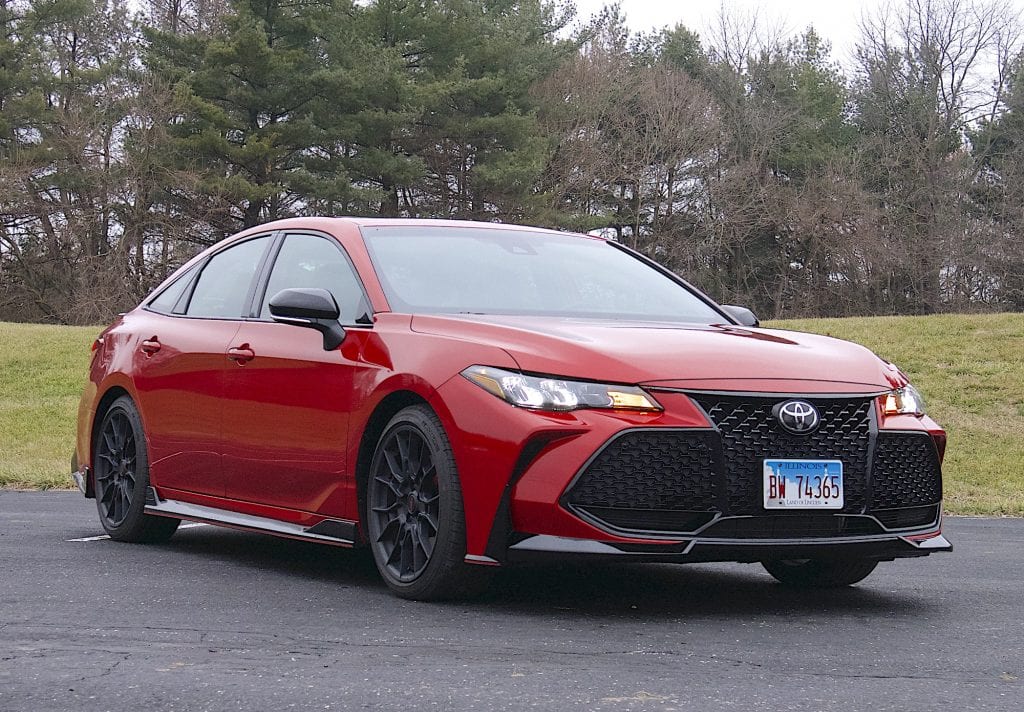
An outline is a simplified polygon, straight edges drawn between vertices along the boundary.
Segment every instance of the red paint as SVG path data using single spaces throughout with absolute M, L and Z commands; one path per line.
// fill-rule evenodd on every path
M 429 404 L 439 416 L 453 446 L 463 492 L 467 524 L 467 554 L 483 556 L 499 504 L 525 444 L 535 440 L 545 443 L 512 489 L 511 514 L 515 531 L 608 541 L 643 541 L 609 535 L 560 507 L 558 497 L 586 461 L 605 441 L 624 429 L 650 427 L 710 427 L 701 410 L 675 389 L 806 394 L 875 394 L 904 385 L 907 377 L 862 347 L 823 336 L 731 326 L 648 325 L 547 318 L 426 316 L 391 313 L 360 236 L 359 226 L 386 224 L 390 221 L 320 218 L 283 221 L 244 232 L 231 240 L 270 230 L 316 230 L 338 239 L 360 274 L 374 311 L 373 325 L 350 329 L 340 349 L 324 352 L 319 333 L 297 326 L 253 320 L 200 319 L 156 314 L 139 307 L 117 320 L 95 344 L 90 379 L 79 410 L 78 461 L 90 463 L 91 434 L 97 406 L 112 387 L 126 390 L 139 406 L 146 430 L 154 484 L 164 496 L 310 526 L 324 517 L 360 521 L 356 471 L 365 427 L 375 408 L 390 395 L 404 391 Z M 584 410 L 567 413 L 543 413 L 514 408 L 458 375 L 473 364 L 599 381 L 647 385 L 666 410 L 657 414 Z M 877 410 L 880 428 L 929 431 L 942 454 L 946 434 L 928 417 L 884 416 Z

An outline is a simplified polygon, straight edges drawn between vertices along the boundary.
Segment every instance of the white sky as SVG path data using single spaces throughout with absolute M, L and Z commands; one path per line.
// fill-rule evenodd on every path
M 629 0 L 622 0 L 622 8 L 633 31 L 646 31 L 680 23 L 704 36 L 706 27 L 718 15 L 721 8 L 747 16 L 754 13 L 770 27 L 780 27 L 788 33 L 800 33 L 809 25 L 832 44 L 834 60 L 845 61 L 857 38 L 860 19 L 864 11 L 871 15 L 881 6 L 884 0 Z M 605 4 L 607 0 L 575 0 L 579 18 L 585 18 L 594 14 Z

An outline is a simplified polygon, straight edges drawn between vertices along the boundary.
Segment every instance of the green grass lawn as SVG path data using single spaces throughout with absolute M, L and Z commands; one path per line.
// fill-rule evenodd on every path
M 949 437 L 944 469 L 945 507 L 948 513 L 1024 516 L 1024 314 L 999 314 L 991 315 L 944 315 L 920 317 L 885 317 L 788 321 L 770 323 L 772 327 L 809 331 L 849 340 L 865 345 L 906 372 L 925 397 L 928 413 L 946 429 Z
M 949 431 L 945 476 L 947 512 L 966 514 L 1024 514 L 1024 314 L 830 319 L 773 322 L 771 327 L 805 330 L 847 339 L 866 345 L 907 372 L 928 400 L 928 412 Z M 78 398 L 85 379 L 91 344 L 100 327 L 85 328 L 0 323 L 0 486 L 35 488 L 70 487 L 69 473 Z
M 78 401 L 87 373 L 92 343 L 102 327 L 71 327 L 0 323 L 0 486 L 36 488 L 65 488 L 73 486 L 70 476 L 70 460 L 73 450 Z

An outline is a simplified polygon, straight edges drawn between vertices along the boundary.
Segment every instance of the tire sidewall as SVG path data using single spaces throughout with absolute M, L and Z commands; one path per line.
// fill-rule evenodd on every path
M 143 525 L 146 491 L 149 485 L 149 472 L 148 451 L 140 415 L 132 400 L 127 396 L 121 396 L 107 410 L 96 433 L 93 445 L 93 465 L 95 473 L 95 458 L 98 451 L 103 432 L 111 418 L 118 413 L 124 413 L 132 429 L 136 448 L 135 482 L 132 494 L 132 501 L 126 516 L 120 525 L 114 526 L 109 522 L 103 510 L 101 492 L 96 487 L 96 503 L 100 521 L 103 528 L 112 539 L 132 539 L 137 536 Z
M 436 415 L 426 406 L 410 406 L 397 413 L 387 425 L 376 446 L 368 474 L 364 516 L 367 523 L 367 538 L 377 569 L 389 587 L 404 598 L 434 598 L 436 592 L 444 588 L 447 580 L 453 576 L 455 568 L 463 565 L 465 553 L 465 531 L 461 488 L 449 439 Z M 376 538 L 379 533 L 372 511 L 374 476 L 383 454 L 382 446 L 397 429 L 411 426 L 418 430 L 430 448 L 437 476 L 439 496 L 439 529 L 429 561 L 418 577 L 408 582 L 399 581 L 387 568 L 386 557 Z
M 786 585 L 804 588 L 840 588 L 860 582 L 874 571 L 879 562 L 865 559 L 809 559 L 805 560 L 775 560 L 761 562 L 765 569 L 780 582 Z

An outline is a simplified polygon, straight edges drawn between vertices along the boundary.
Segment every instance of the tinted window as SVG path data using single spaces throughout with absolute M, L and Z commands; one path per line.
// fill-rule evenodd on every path
M 419 227 L 390 227 L 363 227 L 364 239 L 391 306 L 398 311 L 431 313 L 517 314 L 710 323 L 722 322 L 726 319 L 688 289 L 648 265 L 604 240 L 548 233 L 481 228 Z
M 177 278 L 157 296 L 149 302 L 147 306 L 151 309 L 163 313 L 171 313 L 179 299 L 189 284 L 197 268 L 195 266 Z
M 251 282 L 264 252 L 270 241 L 269 235 L 243 242 L 217 253 L 206 263 L 195 287 L 186 313 L 191 316 L 230 318 L 238 318 L 242 316 Z
M 287 235 L 276 259 L 265 294 L 260 314 L 261 319 L 270 319 L 269 302 L 281 290 L 291 288 L 321 288 L 332 292 L 340 308 L 342 323 L 355 323 L 368 315 L 369 307 L 357 275 L 339 246 L 329 239 L 312 235 Z

